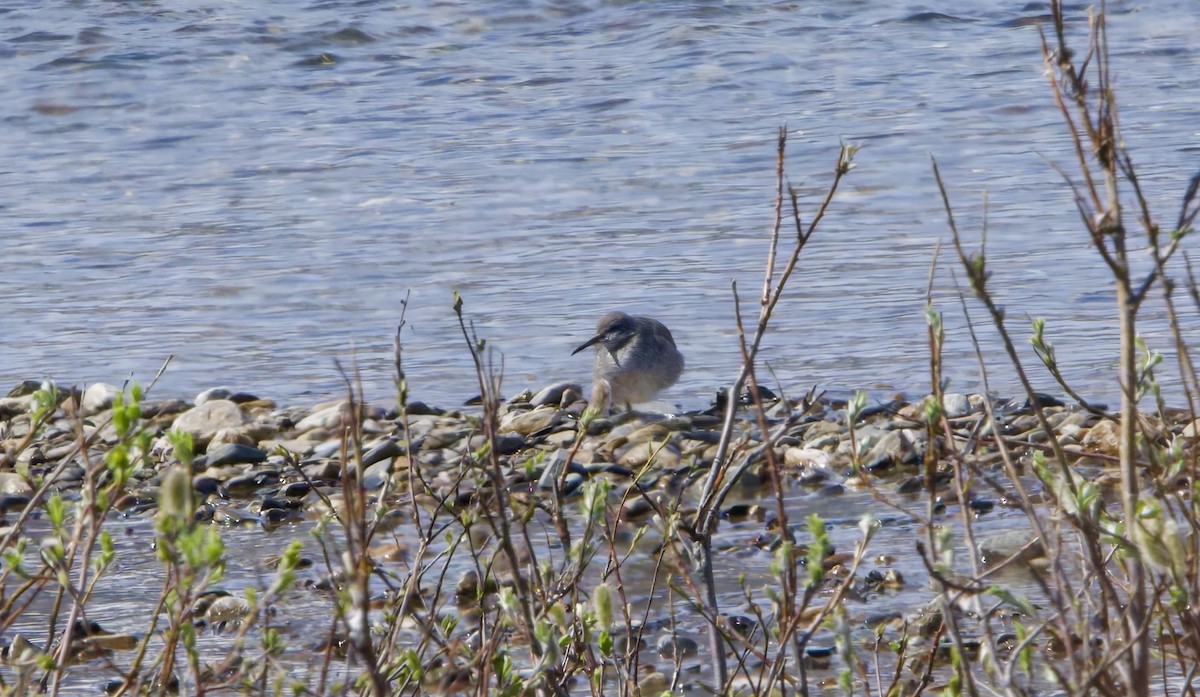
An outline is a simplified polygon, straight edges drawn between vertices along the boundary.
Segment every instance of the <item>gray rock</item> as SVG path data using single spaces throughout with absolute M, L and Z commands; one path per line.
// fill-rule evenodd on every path
M 225 399 L 239 404 L 258 403 L 266 403 L 266 400 L 260 400 L 258 396 L 248 392 L 235 390 L 227 387 L 219 387 L 207 390 L 199 394 L 194 402 L 197 404 L 215 399 Z
M 786 450 L 784 454 L 784 463 L 790 466 L 799 467 L 807 467 L 824 469 L 828 468 L 832 460 L 832 456 L 827 451 L 823 450 L 808 448 L 801 448 L 791 447 Z
M 644 466 L 652 459 L 657 467 L 664 469 L 673 469 L 679 466 L 683 456 L 675 444 L 669 443 L 659 448 L 658 444 L 644 443 L 634 443 L 625 445 L 614 451 L 614 461 L 619 464 L 634 469 L 639 469 Z
M 542 472 L 538 482 L 538 487 L 543 490 L 552 489 L 554 481 L 556 480 L 565 465 L 566 467 L 568 451 L 564 449 L 558 449 L 550 458 Z
M 969 398 L 966 394 L 958 393 L 952 393 L 943 395 L 943 403 L 945 415 L 949 418 L 957 418 L 969 415 L 972 410 Z
M 312 448 L 312 456 L 319 458 L 327 458 L 339 454 L 342 448 L 342 440 L 339 438 L 331 438 L 324 441 Z
M 578 384 L 567 382 L 558 382 L 544 388 L 530 398 L 530 403 L 535 407 L 544 405 L 555 406 L 563 405 L 564 396 L 570 399 L 570 403 L 582 399 L 582 387 Z
M 806 442 L 832 435 L 840 438 L 846 428 L 838 422 L 828 421 L 817 421 L 802 425 L 792 433 L 799 435 L 802 442 Z
M 526 445 L 526 441 L 524 437 L 517 433 L 507 433 L 503 434 L 498 434 L 496 438 L 496 447 L 498 452 L 502 455 L 511 455 L 521 450 Z
M 235 497 L 250 497 L 263 487 L 277 485 L 280 480 L 279 473 L 268 470 L 259 470 L 245 473 L 234 477 L 225 482 L 226 489 Z
M 1098 422 L 1091 427 L 1081 441 L 1083 447 L 1091 451 L 1112 455 L 1117 455 L 1120 451 L 1120 426 L 1112 420 L 1105 419 Z
M 204 457 L 204 465 L 208 467 L 216 467 L 233 464 L 250 463 L 256 464 L 265 461 L 268 456 L 267 452 L 258 448 L 241 444 L 227 443 L 211 447 Z
M 699 649 L 698 642 L 691 638 L 677 635 L 668 635 L 660 638 L 655 647 L 662 658 L 680 658 L 693 656 L 697 654 Z
M 303 419 L 295 425 L 295 431 L 301 433 L 317 429 L 329 430 L 342 426 L 342 413 L 344 401 L 327 407 L 313 413 Z
M 32 495 L 33 490 L 29 483 L 20 475 L 14 472 L 0 472 L 0 495 L 12 495 L 25 496 Z
M 215 446 L 227 444 L 240 444 L 250 446 L 254 446 L 254 439 L 241 430 L 234 428 L 224 428 L 217 431 L 213 436 L 209 444 L 210 451 Z
M 526 439 L 518 433 L 503 433 L 496 436 L 496 449 L 499 454 L 504 455 L 511 455 L 521 450 L 526 444 Z M 472 451 L 476 451 L 483 447 L 487 441 L 486 435 L 481 434 L 477 434 L 470 439 L 469 446 Z
M 116 397 L 122 392 L 117 386 L 105 383 L 96 383 L 91 385 L 84 391 L 80 405 L 80 415 L 85 416 L 90 416 L 111 408 Z
M 981 538 L 978 545 L 982 562 L 989 565 L 996 564 L 1016 555 L 1016 560 L 1024 562 L 1044 556 L 1044 549 L 1040 541 L 1027 530 L 1014 530 L 999 533 Z
M 869 470 L 881 469 L 898 464 L 913 464 L 920 461 L 924 455 L 926 442 L 926 437 L 923 431 L 909 430 L 898 430 L 889 432 L 875 444 L 863 459 L 863 466 Z
M 326 480 L 335 480 L 340 478 L 341 474 L 341 470 L 340 463 L 335 460 L 324 460 L 317 462 L 303 465 L 301 469 L 308 478 L 315 481 Z
M 556 424 L 561 417 L 559 410 L 554 407 L 543 406 L 527 412 L 511 412 L 502 418 L 499 429 L 500 433 L 516 432 L 525 437 Z
M 32 402 L 32 396 L 21 396 L 17 397 L 10 397 L 0 398 L 0 420 L 7 420 L 26 412 Z
M 25 508 L 31 500 L 31 495 L 15 494 L 9 494 L 5 495 L 0 495 L 0 514 L 5 514 L 11 511 L 19 511 Z
M 362 456 L 362 462 L 363 466 L 368 467 L 385 460 L 389 460 L 407 454 L 404 448 L 395 438 L 387 438 L 370 447 Z
M 215 387 L 203 391 L 196 396 L 193 403 L 197 406 L 213 400 L 230 400 L 234 393 L 233 389 L 226 387 Z
M 882 469 L 899 463 L 903 450 L 903 440 L 899 431 L 892 431 L 874 444 L 862 461 L 864 467 L 869 470 Z
M 189 433 L 193 438 L 198 449 L 207 445 L 217 431 L 226 428 L 238 428 L 249 424 L 252 420 L 236 403 L 225 400 L 210 400 L 179 415 L 172 424 L 173 429 Z
M 7 398 L 18 398 L 28 396 L 41 389 L 48 387 L 52 383 L 46 382 L 42 382 L 27 379 L 19 383 L 10 390 L 6 395 Z
M 569 428 L 549 434 L 540 441 L 547 445 L 559 448 L 564 447 L 568 447 L 574 443 L 578 432 Z
M 366 489 L 371 490 L 377 489 L 384 485 L 388 480 L 391 474 L 391 470 L 392 462 L 390 458 L 377 462 L 364 469 L 363 484 Z
M 470 433 L 472 429 L 455 426 L 453 427 L 447 427 L 437 428 L 427 434 L 422 442 L 422 449 L 433 450 L 454 446 L 464 437 Z

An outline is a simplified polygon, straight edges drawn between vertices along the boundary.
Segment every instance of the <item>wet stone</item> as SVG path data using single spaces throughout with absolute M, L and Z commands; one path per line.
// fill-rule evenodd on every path
M 236 464 L 250 463 L 255 464 L 263 462 L 267 459 L 266 451 L 246 445 L 235 443 L 225 443 L 214 447 L 210 447 L 206 454 L 195 458 L 193 464 L 194 468 L 199 469 L 206 467 L 218 467 Z
M 255 446 L 255 440 L 245 433 L 238 429 L 232 428 L 222 428 L 214 434 L 209 444 L 210 452 L 214 446 L 233 444 L 239 444 L 245 446 Z
M 407 404 L 405 410 L 406 414 L 410 417 L 419 416 L 441 415 L 445 413 L 443 410 L 433 407 L 421 401 L 412 401 Z
M 214 477 L 204 475 L 200 475 L 193 478 L 193 488 L 195 492 L 206 498 L 211 495 L 215 495 L 222 498 L 227 498 L 228 494 L 219 480 Z
M 454 427 L 447 427 L 445 428 L 439 428 L 429 433 L 423 440 L 421 447 L 426 450 L 435 450 L 450 447 L 454 445 L 471 433 L 472 429 L 468 428 Z
M 204 390 L 195 397 L 194 402 L 197 406 L 209 401 L 218 400 L 229 400 L 234 393 L 232 389 L 227 387 L 215 387 Z
M 1116 422 L 1105 419 L 1094 424 L 1083 438 L 1081 444 L 1085 450 L 1110 455 L 1117 455 L 1120 451 L 1120 427 Z
M 697 641 L 688 637 L 676 635 L 668 635 L 660 638 L 656 643 L 656 648 L 660 657 L 674 659 L 695 656 L 699 650 L 699 645 Z
M 108 410 L 113 406 L 116 396 L 122 393 L 117 386 L 105 383 L 96 383 L 89 386 L 84 392 L 80 404 L 80 416 L 90 416 Z
M 389 460 L 384 460 L 375 463 L 364 470 L 363 477 L 363 486 L 368 489 L 377 489 L 385 484 L 390 479 L 392 462 Z
M 308 482 L 302 481 L 298 482 L 293 482 L 286 485 L 278 492 L 283 496 L 291 498 L 302 498 L 306 496 L 311 492 L 312 488 Z
M 527 436 L 545 429 L 557 423 L 561 417 L 561 413 L 556 407 L 539 407 L 531 411 L 525 412 L 511 412 L 503 416 L 498 431 L 502 433 L 514 432 L 523 436 Z
M 332 460 L 324 460 L 319 462 L 307 464 L 302 466 L 302 470 L 305 476 L 312 480 L 335 480 L 340 478 L 341 474 L 341 467 L 339 462 Z
M 526 439 L 518 433 L 504 433 L 496 435 L 496 451 L 502 455 L 511 455 L 519 451 L 526 446 Z M 482 434 L 478 434 L 471 438 L 469 443 L 471 450 L 476 451 L 484 447 L 487 443 L 487 437 Z
M 544 387 L 529 399 L 529 403 L 535 407 L 545 405 L 558 406 L 581 400 L 583 389 L 579 384 L 567 382 L 561 382 Z
M 212 522 L 223 525 L 239 525 L 258 524 L 261 520 L 258 515 L 248 510 L 232 506 L 222 506 L 213 510 L 212 518 Z
M 988 565 L 1000 563 L 1011 557 L 1016 557 L 1015 561 L 1028 561 L 1045 555 L 1042 544 L 1027 530 L 1015 530 L 990 535 L 983 537 L 979 540 L 979 546 L 981 561 Z
M 19 511 L 29 504 L 31 500 L 31 496 L 26 494 L 2 494 L 0 497 L 0 514 L 4 514 L 13 511 Z
M 230 478 L 225 484 L 226 489 L 235 497 L 247 497 L 252 495 L 262 488 L 268 486 L 277 485 L 280 481 L 279 473 L 268 470 L 259 470 Z
M 188 410 L 176 418 L 172 426 L 176 430 L 190 434 L 198 447 L 202 447 L 210 441 L 217 431 L 224 428 L 238 428 L 247 425 L 252 420 L 236 403 L 226 400 L 213 400 Z
M 344 403 L 337 403 L 316 411 L 303 419 L 295 425 L 295 430 L 302 433 L 313 430 L 330 430 L 339 428 L 342 424 Z
M 641 427 L 629 434 L 626 440 L 627 443 L 635 444 L 653 442 L 661 442 L 670 438 L 673 434 L 672 430 L 663 422 L 658 422 Z
M 845 430 L 837 423 L 822 421 L 811 424 L 803 433 L 802 447 L 806 449 L 823 449 L 836 448 L 841 441 Z
M 874 445 L 863 459 L 863 467 L 869 470 L 879 470 L 901 463 L 903 459 L 905 446 L 903 437 L 900 431 L 892 431 L 887 434 Z
M 808 467 L 824 469 L 828 468 L 832 461 L 832 456 L 828 452 L 819 449 L 790 447 L 784 451 L 784 464 L 794 467 Z
M 680 451 L 675 445 L 669 443 L 661 447 L 652 444 L 642 443 L 637 443 L 624 446 L 618 451 L 614 453 L 616 463 L 631 468 L 639 469 L 652 461 L 659 467 L 666 469 L 672 469 L 678 466 L 682 458 Z
M 40 381 L 27 379 L 22 381 L 15 386 L 6 394 L 6 398 L 19 398 L 28 396 L 49 385 Z
M 314 446 L 312 450 L 312 456 L 315 458 L 327 458 L 339 455 L 343 448 L 344 444 L 342 438 L 329 438 Z
M 21 475 L 14 472 L 0 472 L 0 495 L 19 496 L 32 496 L 33 490 L 29 483 Z
M 405 448 L 394 438 L 387 438 L 369 447 L 362 457 L 362 464 L 368 467 L 381 461 L 395 458 L 406 454 Z
M 549 434 L 542 438 L 541 442 L 547 445 L 558 448 L 564 447 L 568 447 L 573 444 L 577 436 L 577 431 L 573 430 L 560 430 Z
M 995 506 L 995 502 L 991 500 L 981 499 L 971 499 L 967 504 L 970 509 L 978 516 L 992 511 Z
M 967 395 L 959 393 L 952 393 L 943 395 L 943 406 L 946 417 L 952 419 L 963 417 L 969 415 L 972 411 L 970 401 Z

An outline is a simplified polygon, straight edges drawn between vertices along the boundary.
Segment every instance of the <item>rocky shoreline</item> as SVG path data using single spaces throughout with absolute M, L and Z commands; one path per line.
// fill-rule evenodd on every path
M 233 501 L 296 496 L 305 488 L 288 486 L 304 479 L 331 483 L 339 481 L 347 401 L 339 400 L 305 407 L 281 407 L 271 400 L 223 387 L 203 391 L 193 400 L 148 400 L 141 405 L 142 425 L 156 436 L 142 466 L 135 470 L 123 508 L 152 506 L 162 470 L 175 462 L 167 432 L 174 429 L 191 435 L 196 455 L 192 462 L 195 489 L 218 509 Z M 843 401 L 819 400 L 796 425 L 776 440 L 775 452 L 787 475 L 800 485 L 830 489 L 858 483 L 862 471 L 878 474 L 923 462 L 929 442 L 920 400 L 908 401 L 899 395 L 890 402 L 865 407 L 851 439 Z M 39 383 L 26 381 L 0 401 L 0 509 L 19 508 L 33 492 L 31 481 L 57 472 L 51 485 L 64 490 L 83 480 L 85 459 L 80 453 L 74 413 L 82 418 L 82 431 L 93 459 L 118 440 L 110 410 L 121 389 L 100 382 L 79 393 L 68 393 L 41 435 L 17 449 L 29 436 L 29 409 Z M 617 413 L 590 421 L 565 480 L 570 491 L 598 473 L 625 484 L 653 458 L 654 469 L 640 482 L 677 480 L 681 472 L 701 472 L 712 466 L 723 417 L 714 410 L 674 415 L 643 412 Z M 428 478 L 485 444 L 479 409 L 446 410 L 414 401 L 402 419 L 397 406 L 362 405 L 362 458 L 367 489 L 378 488 L 388 476 L 400 482 L 414 462 Z M 510 484 L 541 476 L 562 464 L 577 437 L 580 418 L 586 406 L 581 385 L 561 383 L 517 395 L 502 405 L 495 445 L 514 475 Z M 1044 397 L 1046 413 L 1057 440 L 1069 454 L 1105 459 L 1118 454 L 1116 422 Z M 955 450 L 993 437 L 985 422 L 983 395 L 947 394 L 944 412 L 958 439 Z M 1043 447 L 1050 440 L 1025 400 L 993 400 L 993 408 L 1005 425 L 1004 440 L 1019 450 Z M 742 452 L 760 447 L 758 427 L 746 412 L 735 429 Z M 1177 422 L 1164 424 L 1146 414 L 1164 436 L 1195 431 L 1181 413 Z M 260 505 L 261 523 L 274 525 L 298 515 L 292 507 L 283 512 Z M 747 471 L 747 487 L 766 481 L 765 456 Z M 768 418 L 778 422 L 796 406 L 776 400 L 768 409 Z M 921 488 L 913 473 L 891 483 L 902 494 Z M 539 464 L 532 469 L 523 465 L 535 458 Z M 405 424 L 412 446 L 405 448 Z M 998 457 L 981 451 L 984 461 Z
M 403 412 L 395 406 L 361 405 L 358 420 L 346 399 L 303 407 L 285 407 L 255 395 L 224 388 L 207 389 L 190 401 L 142 399 L 134 423 L 126 423 L 128 395 L 113 385 L 95 384 L 82 391 L 46 392 L 46 385 L 28 380 L 0 399 L 0 537 L 13 545 L 44 514 L 49 493 L 73 500 L 121 438 L 121 431 L 138 433 L 129 456 L 134 466 L 113 508 L 123 521 L 154 520 L 159 513 L 168 472 L 182 464 L 171 433 L 188 433 L 195 453 L 189 459 L 196 521 L 239 529 L 274 530 L 319 525 L 343 499 L 343 481 L 361 481 L 365 492 L 386 492 L 378 507 L 391 534 L 370 549 L 376 564 L 408 563 L 409 547 L 418 547 L 421 531 L 413 529 L 412 507 L 460 512 L 489 499 L 481 493 L 497 481 L 464 476 L 464 463 L 479 463 L 493 446 L 499 459 L 509 502 L 548 506 L 557 489 L 564 501 L 578 500 L 588 482 L 604 479 L 614 517 L 636 527 L 661 514 L 668 501 L 683 510 L 695 507 L 704 480 L 718 452 L 723 417 L 720 408 L 674 415 L 638 411 L 588 415 L 581 385 L 562 383 L 519 394 L 499 405 L 494 442 L 484 434 L 482 408 L 442 409 L 413 401 Z M 979 519 L 1014 503 L 994 487 L 976 487 L 960 495 L 950 483 L 954 458 L 988 474 L 1004 467 L 984 406 L 989 406 L 1003 427 L 1000 437 L 1022 469 L 1035 452 L 1049 450 L 1052 437 L 1085 474 L 1101 484 L 1114 482 L 1119 429 L 1112 417 L 1040 398 L 1050 434 L 1025 400 L 948 393 L 941 408 L 954 441 L 926 425 L 927 400 L 902 397 L 870 405 L 818 398 L 812 404 L 770 398 L 765 409 L 782 486 L 807 501 L 826 501 L 866 490 L 878 498 L 916 503 L 934 487 L 935 511 L 962 510 Z M 766 569 L 780 543 L 768 456 L 754 413 L 743 408 L 737 418 L 728 458 L 748 464 L 721 517 L 740 531 L 720 547 Z M 885 549 L 852 589 L 860 601 L 898 591 L 915 571 L 909 532 L 904 548 Z M 673 615 L 651 612 L 645 622 L 651 654 L 679 662 L 683 645 L 696 672 L 704 669 L 696 655 L 703 628 L 682 632 Z M 245 601 L 226 594 L 206 597 L 190 610 L 197 621 L 223 625 L 249 610 Z M 1144 413 L 1141 428 L 1167 442 L 1175 436 L 1193 437 L 1196 426 L 1180 411 L 1164 420 Z M 477 572 L 456 568 L 446 588 L 421 588 L 421 593 L 461 601 L 480 592 Z M 978 549 L 1005 558 L 1030 547 L 1028 529 L 987 535 Z M 928 621 L 887 604 L 864 611 L 864 622 L 889 622 L 894 629 Z M 131 634 L 112 635 L 80 625 L 79 632 L 108 652 L 130 649 L 138 640 Z M 337 575 L 326 559 L 324 574 L 314 569 L 304 582 L 311 593 L 337 588 Z M 849 573 L 850 555 L 831 553 L 824 561 L 833 579 Z M 810 646 L 808 656 L 820 667 L 831 643 Z M 937 464 L 931 483 L 920 466 L 930 454 Z M 348 426 L 357 429 L 359 448 L 348 447 Z M 20 652 L 15 640 L 5 649 L 7 662 Z M 643 679 L 657 686 L 663 675 L 650 671 Z M 746 615 L 730 616 L 728 622 L 754 623 Z M 276 558 L 247 560 L 246 564 L 278 563 Z M 296 637 L 305 637 L 304 621 L 297 620 Z M 37 432 L 33 430 L 39 407 L 44 417 Z M 1045 501 L 1031 476 L 1030 492 Z M 57 405 L 38 404 L 57 393 Z M 927 602 L 931 595 L 925 588 L 915 595 Z M 423 484 L 414 491 L 414 470 Z

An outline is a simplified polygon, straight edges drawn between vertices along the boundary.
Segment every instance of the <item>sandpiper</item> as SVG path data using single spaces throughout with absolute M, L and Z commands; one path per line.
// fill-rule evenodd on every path
M 594 406 L 605 406 L 609 403 L 630 405 L 648 401 L 661 391 L 676 383 L 684 368 L 684 358 L 677 348 L 669 329 L 659 321 L 646 316 L 632 316 L 615 310 L 603 316 L 598 323 L 596 335 L 575 349 L 572 355 L 594 345 L 596 350 L 593 372 L 594 384 L 592 402 Z M 596 404 L 599 393 L 608 395 L 600 404 Z

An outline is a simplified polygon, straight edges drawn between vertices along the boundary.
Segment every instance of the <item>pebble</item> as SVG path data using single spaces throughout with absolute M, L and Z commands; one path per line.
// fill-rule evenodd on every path
M 509 433 L 514 432 L 527 437 L 534 433 L 544 430 L 557 423 L 561 416 L 560 410 L 555 407 L 542 406 L 526 412 L 509 412 L 500 418 L 499 433 Z
M 15 472 L 0 472 L 0 495 L 12 497 L 27 497 L 33 495 L 33 489 L 23 476 Z M 10 505 L 17 499 L 10 499 L 9 503 Z
M 656 644 L 656 649 L 661 657 L 670 659 L 683 658 L 694 656 L 699 652 L 699 645 L 697 641 L 689 637 L 677 635 L 667 635 L 660 638 Z
M 206 454 L 198 457 L 193 461 L 193 466 L 198 469 L 205 467 L 219 467 L 232 464 L 253 463 L 260 463 L 266 460 L 268 455 L 266 451 L 255 447 L 238 443 L 223 443 L 214 447 L 210 446 Z
M 791 447 L 784 451 L 784 462 L 787 466 L 826 469 L 830 467 L 833 458 L 830 453 L 822 449 Z
M 114 385 L 105 383 L 93 383 L 84 392 L 80 404 L 80 416 L 91 416 L 109 409 L 113 406 L 116 396 L 121 393 L 120 388 Z
M 1116 422 L 1106 419 L 1100 421 L 1092 426 L 1080 442 L 1084 449 L 1093 452 L 1109 455 L 1118 455 L 1120 450 L 1120 427 Z
M 227 428 L 237 429 L 251 423 L 251 419 L 236 403 L 226 400 L 210 400 L 181 414 L 173 421 L 172 428 L 191 435 L 198 450 L 205 447 L 219 430 Z
M 547 405 L 556 407 L 568 405 L 573 402 L 582 399 L 583 388 L 579 384 L 568 382 L 559 382 L 544 387 L 530 398 L 528 402 L 535 407 Z
M 393 459 L 407 454 L 405 449 L 396 438 L 388 437 L 376 443 L 367 449 L 362 456 L 362 465 L 368 467 L 384 460 Z
M 314 412 L 295 425 L 295 430 L 301 433 L 319 429 L 327 431 L 338 428 L 342 425 L 344 402 L 340 402 Z
M 957 393 L 943 394 L 943 406 L 944 412 L 947 418 L 954 419 L 969 415 L 972 411 L 972 407 L 969 399 L 966 394 Z

